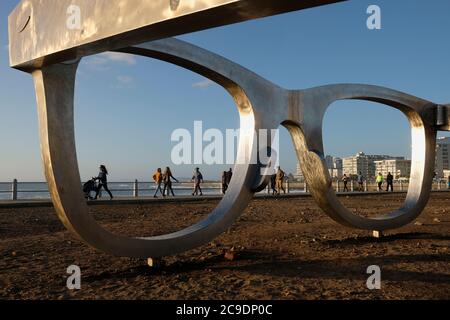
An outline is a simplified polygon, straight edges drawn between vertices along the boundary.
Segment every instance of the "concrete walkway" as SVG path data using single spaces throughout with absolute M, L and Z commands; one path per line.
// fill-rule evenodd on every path
M 163 203 L 191 203 L 207 201 L 219 201 L 222 199 L 222 195 L 206 195 L 199 197 L 185 196 L 161 198 L 163 197 L 156 198 L 150 197 L 119 197 L 112 200 L 104 200 L 88 201 L 88 205 L 127 205 L 140 204 Z M 53 202 L 49 199 L 44 199 L 42 200 L 34 200 L 0 201 L 0 208 L 28 208 L 49 207 L 53 207 Z M 267 194 L 262 194 L 262 193 L 255 195 L 255 199 L 289 199 L 306 197 L 310 197 L 312 196 L 308 193 L 297 192 L 279 196 L 274 196 Z M 406 193 L 406 191 L 398 191 L 396 192 L 341 192 L 337 194 L 339 197 L 352 196 L 350 197 L 360 196 L 377 195 L 382 196 L 392 194 L 399 194 Z M 434 190 L 431 192 L 450 192 L 450 190 Z

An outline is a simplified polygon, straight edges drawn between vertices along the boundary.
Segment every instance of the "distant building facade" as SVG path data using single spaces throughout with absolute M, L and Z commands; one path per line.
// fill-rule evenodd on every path
M 349 176 L 357 176 L 360 172 L 365 177 L 370 179 L 375 177 L 377 175 L 377 171 L 376 162 L 387 160 L 405 160 L 405 157 L 395 157 L 387 155 L 367 155 L 363 152 L 359 152 L 354 156 L 343 158 L 343 173 Z
M 389 159 L 383 160 L 374 161 L 375 167 L 375 173 L 381 173 L 385 178 L 389 172 L 393 175 L 395 179 L 406 178 L 410 178 L 411 168 L 411 160 L 399 159 Z
M 365 177 L 369 177 L 369 161 L 367 156 L 362 152 L 360 152 L 354 156 L 348 157 L 343 158 L 343 174 L 345 174 L 348 176 L 356 176 L 361 172 Z
M 363 152 L 359 152 L 355 156 L 340 158 L 327 155 L 324 160 L 328 169 L 330 176 L 335 179 L 341 179 L 344 174 L 351 177 L 355 177 L 361 173 L 367 179 L 374 179 L 380 171 L 385 177 L 390 171 L 396 179 L 401 178 L 409 178 L 411 171 L 411 161 L 407 160 L 403 157 L 399 157 L 387 155 L 367 155 Z M 304 176 L 299 162 L 296 169 L 295 180 L 304 181 Z
M 332 178 L 336 178 L 339 179 L 343 176 L 342 169 L 342 159 L 337 157 L 329 156 L 328 154 L 325 159 L 329 173 Z
M 444 172 L 444 170 L 450 170 L 450 160 L 449 156 L 450 146 L 450 137 L 441 137 L 437 139 L 436 152 L 436 176 L 439 178 L 445 177 Z
M 448 170 L 443 170 L 443 178 L 448 179 L 450 176 L 450 169 Z

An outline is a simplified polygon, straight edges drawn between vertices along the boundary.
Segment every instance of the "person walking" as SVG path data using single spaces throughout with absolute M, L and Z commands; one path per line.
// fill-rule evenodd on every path
M 222 180 L 221 178 L 222 184 L 222 193 L 225 194 L 226 194 L 226 192 L 228 188 L 228 172 L 224 171 L 223 170 L 222 176 Z
M 154 196 L 154 198 L 157 198 L 157 193 L 160 192 L 163 197 L 164 195 L 161 185 L 162 185 L 163 179 L 162 169 L 160 168 L 159 167 L 155 173 L 154 172 L 153 179 L 157 187 Z
M 283 186 L 283 182 L 285 178 L 285 172 L 280 168 L 282 167 L 278 167 L 278 170 L 276 174 L 276 188 L 277 194 L 281 194 L 281 190 L 283 190 L 283 193 L 286 194 L 286 192 Z
M 231 183 L 231 182 L 233 175 L 233 171 L 231 167 L 227 173 L 227 185 L 228 187 Z
M 179 181 L 174 177 L 173 176 L 171 171 L 169 167 L 166 167 L 166 169 L 163 175 L 163 180 L 164 186 L 163 193 L 163 197 L 169 196 L 170 194 L 171 193 L 174 198 L 175 196 L 172 186 L 172 179 L 176 181 L 178 183 Z
M 387 185 L 386 190 L 386 192 L 388 192 L 390 187 L 391 191 L 392 193 L 393 191 L 393 182 L 394 178 L 392 174 L 390 173 L 392 172 L 388 172 L 388 174 L 386 178 Z
M 192 180 L 194 183 L 194 191 L 192 194 L 192 196 L 196 196 L 200 194 L 201 197 L 203 195 L 201 187 L 201 183 L 203 183 L 203 176 L 201 173 L 199 168 L 196 168 L 193 175 Z
M 276 176 L 278 175 L 274 174 L 272 176 L 271 174 L 270 182 L 270 186 L 272 191 L 272 195 L 276 195 L 278 193 L 276 189 Z
M 384 181 L 384 179 L 382 173 L 379 173 L 377 177 L 376 178 L 376 182 L 378 187 L 378 191 L 382 191 L 382 185 Z
M 359 192 L 360 191 L 362 192 L 365 191 L 364 186 L 364 175 L 363 177 L 362 172 L 359 172 L 359 174 L 357 178 Z
M 347 175 L 345 174 L 344 173 L 342 180 L 344 184 L 344 190 L 342 191 L 347 192 L 349 191 L 348 187 L 348 183 L 349 179 Z
M 99 183 L 96 190 L 96 194 L 94 200 L 97 200 L 98 197 L 101 189 L 102 187 L 109 195 L 111 200 L 113 199 L 113 195 L 112 194 L 108 188 L 107 181 L 107 175 L 109 174 L 107 169 L 105 165 L 100 165 L 99 169 L 100 169 L 98 176 L 93 178 L 95 181 L 99 181 Z

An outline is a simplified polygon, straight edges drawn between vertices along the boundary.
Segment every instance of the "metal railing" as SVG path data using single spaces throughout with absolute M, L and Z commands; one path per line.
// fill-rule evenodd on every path
M 373 180 L 365 180 L 361 187 L 358 182 L 354 180 L 349 180 L 347 186 L 348 192 L 371 192 L 378 191 L 378 184 Z M 450 183 L 445 179 L 434 179 L 432 186 L 432 190 L 436 191 L 443 190 L 450 190 Z M 409 179 L 403 179 L 401 180 L 394 180 L 393 185 L 394 191 L 406 192 L 409 187 Z M 286 189 L 300 189 L 304 191 L 304 192 L 308 192 L 308 185 L 304 182 L 289 182 L 288 180 Z M 337 192 L 344 192 L 344 183 L 342 180 L 338 180 L 334 179 L 332 183 L 333 189 Z M 387 187 L 386 182 L 383 182 L 382 187 L 382 191 Z
M 20 189 L 18 185 L 43 185 L 46 183 L 40 182 L 23 182 L 19 184 L 18 180 L 14 179 L 11 183 L 4 182 L 0 182 L 0 186 L 9 186 L 9 188 L 0 189 L 0 195 L 5 194 L 10 195 L 7 197 L 0 197 L 0 199 L 13 201 L 24 200 L 28 200 L 31 198 L 20 197 L 20 194 L 34 194 L 32 193 L 46 194 L 50 193 L 48 189 L 38 189 L 28 188 Z M 156 189 L 154 182 L 141 182 L 136 179 L 134 182 L 110 182 L 109 185 L 129 185 L 133 187 L 129 188 L 110 188 L 110 192 L 129 193 L 129 196 L 136 198 L 144 196 L 146 192 L 148 196 L 152 196 Z M 348 192 L 368 192 L 377 191 L 378 187 L 375 181 L 364 181 L 362 190 L 356 181 L 352 180 L 347 183 Z M 305 182 L 298 182 L 287 179 L 284 183 L 284 187 L 287 194 L 292 193 L 309 193 L 308 187 Z M 220 182 L 210 181 L 204 183 L 202 189 L 209 194 L 216 195 L 222 194 L 222 185 Z M 450 186 L 447 180 L 441 179 L 436 179 L 433 183 L 432 190 L 450 190 Z M 394 183 L 394 191 L 404 192 L 408 190 L 409 184 L 408 180 L 396 180 Z M 193 190 L 193 184 L 189 182 L 174 183 L 174 191 L 182 191 Z M 344 182 L 339 180 L 333 180 L 333 188 L 338 192 L 344 192 Z M 271 194 L 273 191 L 271 184 L 269 184 L 264 192 Z M 101 190 L 98 197 L 103 195 Z M 387 186 L 384 183 L 383 189 Z
M 46 198 L 50 197 L 48 188 L 45 189 L 41 188 L 35 188 L 25 187 L 28 185 L 46 185 L 46 182 L 21 182 L 20 184 L 16 178 L 11 183 L 7 182 L 0 182 L 0 194 L 0 200 L 9 200 L 13 201 L 22 200 L 29 200 L 29 197 L 21 197 L 20 194 L 48 194 Z M 139 181 L 137 179 L 133 182 L 108 182 L 109 190 L 114 193 L 129 193 L 129 196 L 137 198 L 143 196 L 146 192 L 149 193 L 155 192 L 157 188 L 153 182 Z M 202 189 L 210 194 L 222 194 L 222 185 L 220 182 L 206 181 L 201 185 L 203 185 Z M 193 183 L 189 182 L 182 182 L 173 184 L 175 192 L 193 190 Z M 129 188 L 111 187 L 115 185 L 129 185 Z M 99 196 L 101 198 L 104 191 L 100 189 Z M 1 196 L 1 195 L 8 195 L 6 198 Z M 82 184 L 79 188 L 83 188 Z M 21 185 L 24 188 L 20 188 Z M 40 197 L 41 200 L 44 197 Z

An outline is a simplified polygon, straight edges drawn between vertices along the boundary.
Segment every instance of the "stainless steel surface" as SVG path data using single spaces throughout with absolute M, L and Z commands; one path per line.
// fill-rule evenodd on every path
M 9 17 L 10 65 L 16 68 L 29 70 L 47 65 L 79 58 L 88 55 L 182 34 L 282 13 L 343 1 L 345 0 L 182 0 L 176 2 L 167 0 L 22 0 Z M 67 28 L 68 12 L 69 6 L 79 6 L 81 15 L 81 25 L 79 29 Z
M 254 183 L 259 177 L 260 167 L 256 165 L 235 165 L 234 178 L 226 195 L 215 210 L 202 222 L 179 232 L 158 237 L 146 238 L 127 238 L 111 234 L 98 225 L 89 213 L 80 188 L 80 179 L 75 148 L 73 106 L 75 76 L 78 63 L 71 64 L 57 64 L 33 71 L 33 75 L 37 95 L 42 155 L 47 179 L 57 214 L 66 227 L 84 241 L 97 249 L 119 256 L 142 257 L 159 257 L 184 251 L 206 243 L 228 229 L 245 208 L 253 196 Z M 226 88 L 234 98 L 238 107 L 243 128 L 277 128 L 283 116 L 263 117 L 254 114 L 254 110 L 269 112 L 272 105 L 286 105 L 286 96 L 283 90 L 241 67 L 221 57 L 174 39 L 170 39 L 121 50 L 152 56 L 159 54 L 162 60 L 177 60 L 181 66 L 189 63 L 189 68 L 212 79 Z M 256 143 L 254 135 L 242 135 L 238 146 L 238 158 L 245 159 Z
M 12 52 L 23 55 L 19 58 L 21 66 L 32 63 L 34 67 L 32 71 L 36 89 L 40 129 L 41 150 L 47 179 L 52 197 L 58 216 L 67 228 L 88 244 L 102 251 L 119 256 L 140 257 L 144 258 L 165 256 L 194 248 L 210 241 L 229 228 L 246 207 L 256 191 L 264 188 L 268 181 L 262 166 L 246 163 L 236 165 L 234 177 L 228 192 L 218 206 L 206 219 L 195 225 L 175 233 L 151 238 L 130 238 L 114 235 L 105 230 L 90 216 L 81 191 L 75 144 L 73 109 L 75 74 L 79 61 L 68 61 L 73 58 L 108 49 L 162 60 L 185 68 L 204 76 L 224 87 L 234 99 L 240 114 L 241 130 L 275 129 L 284 124 L 290 132 L 310 191 L 321 208 L 334 220 L 349 227 L 381 231 L 402 226 L 414 220 L 422 211 L 428 201 L 433 175 L 437 129 L 448 129 L 450 114 L 443 108 L 434 103 L 400 92 L 376 86 L 352 84 L 339 84 L 303 90 L 286 90 L 234 63 L 213 53 L 176 39 L 169 39 L 130 45 L 130 41 L 141 40 L 148 37 L 129 35 L 123 39 L 117 38 L 107 47 L 102 39 L 105 35 L 100 32 L 95 50 L 88 50 L 82 45 L 75 49 L 76 55 L 67 55 L 67 63 L 59 61 L 63 56 L 35 65 L 35 58 L 50 55 L 65 46 L 57 41 L 65 41 L 66 36 L 45 33 L 46 27 L 43 33 L 26 39 L 31 41 L 37 37 L 45 37 L 44 43 L 53 48 L 38 51 L 13 37 Z M 411 181 L 405 203 L 396 211 L 375 218 L 365 218 L 346 209 L 335 195 L 324 159 L 322 132 L 323 117 L 329 105 L 335 101 L 343 99 L 360 99 L 382 103 L 402 111 L 410 121 L 413 140 Z M 238 150 L 238 159 L 247 159 L 253 149 L 261 146 L 253 134 L 241 135 Z M 232 14 L 237 16 L 227 21 L 244 20 L 247 11 L 243 9 Z M 17 20 L 19 29 L 33 21 L 27 21 L 26 17 Z M 294 3 L 287 1 L 260 1 L 265 4 L 284 3 Z M 257 3 L 253 1 L 227 1 L 231 4 Z M 207 3 L 224 4 L 222 0 Z M 273 13 L 268 5 L 267 16 Z M 141 29 L 152 34 L 151 29 Z M 38 16 L 47 16 L 41 11 Z M 148 5 L 150 1 L 139 1 Z
M 436 123 L 438 128 L 438 130 L 446 131 L 450 131 L 450 105 L 439 105 L 437 111 L 437 119 Z

